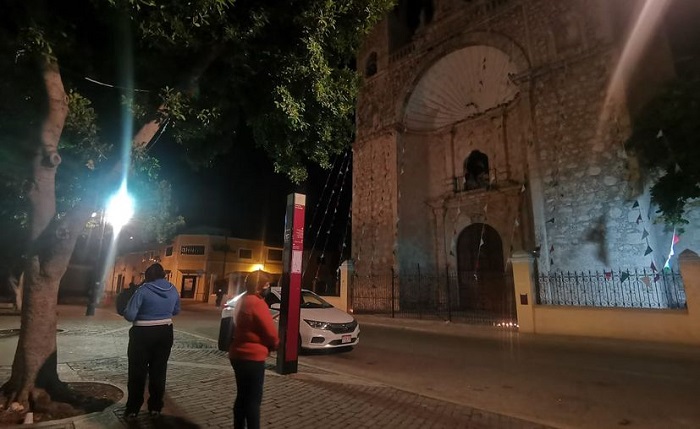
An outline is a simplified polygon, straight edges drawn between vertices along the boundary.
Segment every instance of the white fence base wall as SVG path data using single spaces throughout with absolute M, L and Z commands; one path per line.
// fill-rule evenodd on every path
M 687 249 L 678 257 L 687 299 L 687 309 L 651 309 L 538 305 L 535 280 L 534 259 L 529 253 L 517 252 L 511 257 L 515 287 L 515 299 L 520 333 L 580 336 L 700 345 L 700 256 Z

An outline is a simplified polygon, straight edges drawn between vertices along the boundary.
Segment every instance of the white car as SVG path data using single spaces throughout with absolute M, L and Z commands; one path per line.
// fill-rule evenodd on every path
M 325 349 L 356 346 L 359 341 L 359 323 L 349 314 L 334 307 L 318 295 L 311 291 L 302 288 L 301 294 L 299 331 L 300 335 L 300 348 L 309 350 L 316 349 Z M 235 306 L 243 293 L 226 302 L 222 310 L 218 344 L 219 350 L 226 351 L 228 348 Z M 270 287 L 264 297 L 276 325 L 279 321 L 279 312 L 281 301 L 281 287 Z

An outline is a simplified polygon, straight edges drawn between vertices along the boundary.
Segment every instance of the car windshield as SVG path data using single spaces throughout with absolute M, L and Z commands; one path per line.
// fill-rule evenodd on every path
M 333 306 L 324 300 L 319 296 L 312 292 L 303 290 L 302 293 L 302 301 L 300 307 L 303 308 L 332 308 Z

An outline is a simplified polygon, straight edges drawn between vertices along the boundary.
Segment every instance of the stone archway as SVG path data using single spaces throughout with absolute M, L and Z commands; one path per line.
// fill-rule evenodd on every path
M 467 32 L 443 42 L 440 49 L 429 50 L 423 54 L 417 64 L 408 71 L 409 75 L 400 91 L 399 105 L 395 111 L 396 121 L 406 126 L 406 116 L 416 103 L 416 99 L 424 98 L 420 94 L 416 98 L 416 91 L 421 92 L 419 87 L 431 70 L 442 79 L 446 79 L 450 69 L 455 68 L 461 75 L 466 69 L 484 70 L 484 59 L 487 60 L 488 75 L 486 80 L 499 82 L 503 76 L 491 66 L 495 59 L 495 64 L 505 66 L 509 78 L 520 75 L 530 69 L 530 62 L 523 48 L 510 38 L 497 32 L 488 32 Z M 460 114 L 475 107 L 471 104 L 472 100 L 466 100 L 462 107 Z M 482 110 L 484 106 L 476 106 L 478 110 Z M 474 82 L 478 85 L 479 79 Z
M 518 87 L 511 79 L 519 71 L 516 63 L 504 52 L 494 47 L 483 45 L 475 45 L 462 48 L 445 55 L 427 69 L 415 86 L 404 108 L 403 123 L 407 130 L 422 132 L 438 130 L 480 115 L 498 107 L 506 106 L 517 98 L 520 91 Z
M 502 240 L 497 230 L 485 223 L 473 223 L 465 228 L 459 235 L 457 243 L 457 258 L 459 301 L 460 309 L 469 312 L 475 312 L 480 313 L 481 317 L 497 320 L 512 319 L 515 315 L 513 302 L 514 296 L 512 277 L 506 273 L 503 252 Z

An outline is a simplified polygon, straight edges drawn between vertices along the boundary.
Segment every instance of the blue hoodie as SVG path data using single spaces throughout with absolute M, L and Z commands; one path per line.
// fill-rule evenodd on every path
M 129 301 L 124 312 L 124 318 L 129 321 L 142 321 L 162 320 L 169 319 L 180 312 L 180 302 L 179 295 L 175 287 L 171 283 L 164 279 L 158 279 L 154 281 L 146 283 L 139 287 Z

